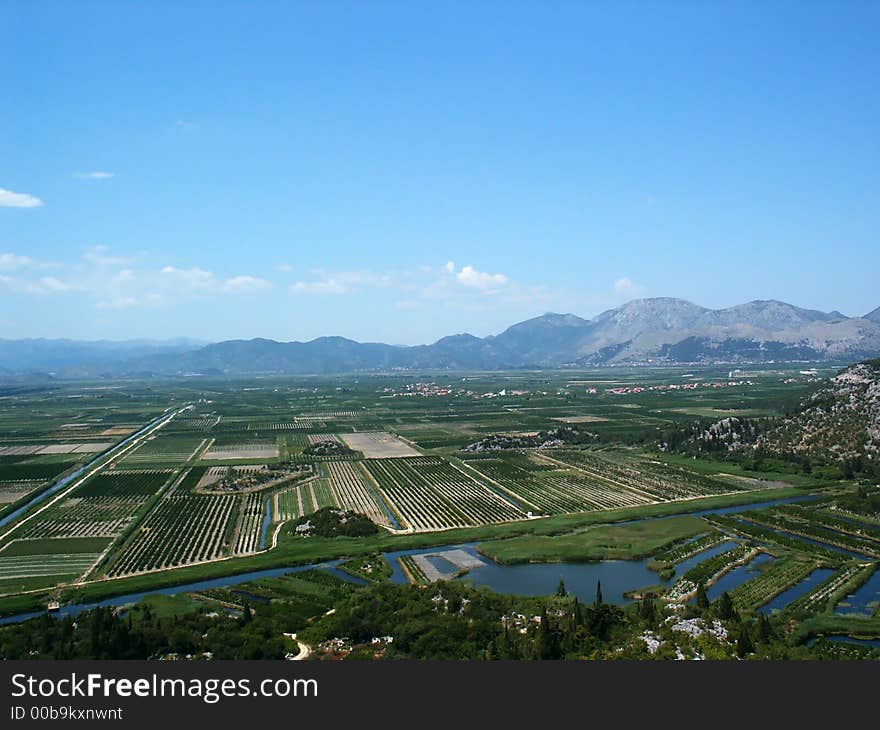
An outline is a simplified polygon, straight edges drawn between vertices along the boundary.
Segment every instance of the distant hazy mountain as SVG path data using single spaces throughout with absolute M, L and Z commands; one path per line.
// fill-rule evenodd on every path
M 445 337 L 432 344 L 410 347 L 358 342 L 339 337 L 323 337 L 306 342 L 278 342 L 266 339 L 232 340 L 195 348 L 191 343 L 80 343 L 60 341 L 0 342 L 0 368 L 15 371 L 32 369 L 60 370 L 62 375 L 103 374 L 161 374 L 332 373 L 405 369 L 479 369 L 569 367 L 640 363 L 738 363 L 776 361 L 859 360 L 880 355 L 880 308 L 865 317 L 849 318 L 835 311 L 829 313 L 804 309 L 774 300 L 760 300 L 720 310 L 708 309 L 678 298 L 637 299 L 588 320 L 569 314 L 550 313 L 513 325 L 498 335 L 479 338 L 466 333 Z
M 164 341 L 144 340 L 116 341 L 80 341 L 65 339 L 25 339 L 21 340 L 0 340 L 0 369 L 7 371 L 38 371 L 42 372 L 65 371 L 69 374 L 78 370 L 87 373 L 99 372 L 103 368 L 116 369 L 119 365 L 141 357 L 160 354 L 176 354 L 201 348 L 206 343 L 187 339 L 180 339 Z

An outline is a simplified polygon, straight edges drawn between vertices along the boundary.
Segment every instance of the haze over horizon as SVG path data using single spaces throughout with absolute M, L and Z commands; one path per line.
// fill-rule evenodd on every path
M 492 338 L 521 325 L 556 318 L 574 319 L 586 322 L 602 319 L 600 315 L 622 311 L 634 305 L 671 302 L 693 305 L 697 308 L 716 313 L 741 310 L 749 305 L 779 303 L 785 312 L 792 308 L 806 312 L 819 312 L 830 315 L 837 311 L 825 312 L 803 308 L 777 300 L 755 300 L 730 307 L 714 309 L 703 307 L 697 303 L 673 297 L 646 297 L 631 300 L 597 313 L 593 316 L 582 316 L 573 312 L 543 312 L 516 322 L 510 322 L 499 329 L 479 336 Z M 341 337 L 357 342 L 367 344 L 381 341 L 346 337 L 331 330 L 308 338 L 287 340 L 256 335 L 240 337 L 213 339 L 182 335 L 171 337 L 144 337 L 79 339 L 65 336 L 61 337 L 36 337 L 8 338 L 0 336 L 0 342 L 16 342 L 32 340 L 44 340 L 50 342 L 69 340 L 73 342 L 95 342 L 118 343 L 137 342 L 186 346 L 187 345 L 200 346 L 222 342 L 243 341 L 263 339 L 280 342 L 312 342 L 316 340 Z M 430 341 L 414 343 L 384 342 L 380 344 L 404 347 L 435 344 L 445 338 L 463 335 L 474 335 L 473 332 L 462 330 L 442 334 Z M 879 323 L 880 307 L 876 307 L 874 311 L 867 313 L 869 322 Z M 864 315 L 855 315 L 849 319 L 860 319 Z M 651 316 L 649 308 L 643 312 L 647 316 Z M 655 312 L 654 316 L 662 316 Z
M 85 2 L 47 12 L 26 2 L 7 5 L 0 35 L 6 103 L 0 112 L 0 338 L 157 339 L 189 337 L 205 341 L 260 337 L 303 341 L 326 335 L 411 346 L 463 331 L 482 337 L 550 310 L 588 318 L 634 298 L 668 296 L 716 309 L 764 298 L 859 317 L 878 307 L 878 136 L 880 49 L 873 38 L 880 8 L 857 4 L 749 3 L 727 6 L 647 3 L 534 6 L 485 3 L 425 9 L 401 3 L 286 6 L 272 3 L 223 6 L 223 13 L 159 3 L 110 14 L 105 3 Z

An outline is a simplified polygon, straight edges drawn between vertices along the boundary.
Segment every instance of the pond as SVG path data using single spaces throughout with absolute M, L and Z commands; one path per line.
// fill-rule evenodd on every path
M 259 549 L 262 550 L 266 548 L 266 541 L 268 529 L 272 521 L 272 497 L 267 497 L 264 506 L 264 516 L 261 529 L 259 544 Z
M 601 582 L 603 598 L 606 602 L 622 605 L 632 601 L 624 597 L 624 592 L 654 584 L 663 583 L 657 573 L 646 568 L 649 560 L 633 561 L 610 560 L 587 563 L 558 563 L 502 565 L 483 557 L 485 566 L 470 569 L 469 573 L 460 579 L 502 593 L 532 596 L 553 594 L 557 589 L 560 579 L 564 581 L 567 592 L 578 597 L 582 602 L 592 602 L 596 596 L 597 585 Z
M 464 543 L 456 545 L 444 546 L 443 550 L 460 549 L 482 561 L 485 565 L 474 568 L 457 580 L 469 582 L 476 586 L 487 587 L 497 592 L 527 596 L 555 594 L 560 579 L 564 580 L 567 592 L 578 597 L 581 601 L 592 602 L 595 598 L 597 582 L 601 581 L 604 601 L 621 605 L 632 602 L 623 596 L 624 592 L 644 587 L 663 583 L 657 573 L 646 568 L 649 560 L 631 561 L 618 560 L 578 563 L 536 563 L 509 565 L 501 565 L 476 551 L 476 543 Z M 401 556 L 424 554 L 433 551 L 431 547 L 383 553 L 392 570 L 392 581 L 402 585 L 408 582 L 398 560 Z M 457 572 L 458 568 L 452 566 L 451 572 Z

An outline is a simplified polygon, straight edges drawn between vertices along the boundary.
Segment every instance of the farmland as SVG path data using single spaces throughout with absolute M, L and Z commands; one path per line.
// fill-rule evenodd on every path
M 414 530 L 438 530 L 519 519 L 525 517 L 520 510 L 502 497 L 438 457 L 412 457 L 414 458 L 372 459 L 364 464 L 377 489 L 395 514 L 399 515 L 403 524 Z
M 360 451 L 365 458 L 385 458 L 418 456 L 419 452 L 401 440 L 388 433 L 382 432 L 368 432 L 362 433 L 343 434 L 341 438 L 352 450 Z
M 585 473 L 554 464 L 543 457 L 534 457 L 530 454 L 505 456 L 501 458 L 470 458 L 465 461 L 466 466 L 503 490 L 534 514 L 554 514 L 631 506 L 652 501 L 645 495 L 604 479 L 591 477 Z
M 192 482 L 186 474 L 171 487 L 141 524 L 109 568 L 108 575 L 117 576 L 178 566 L 221 557 L 230 546 L 231 530 L 237 498 L 230 495 L 216 496 L 194 495 L 188 487 Z
M 173 472 L 169 470 L 113 471 L 107 469 L 77 491 L 75 495 L 64 499 L 32 521 L 16 534 L 19 539 L 38 538 L 101 537 L 112 538 L 118 536 L 146 502 L 167 482 Z
M 376 523 L 387 527 L 391 524 L 383 505 L 382 499 L 371 485 L 369 477 L 365 474 L 362 467 L 346 462 L 330 462 L 322 467 L 327 473 L 336 501 L 340 506 L 366 515 Z
M 850 513 L 851 505 L 834 503 L 835 484 L 797 474 L 744 472 L 736 464 L 677 458 L 654 449 L 657 430 L 692 420 L 695 411 L 768 411 L 804 386 L 781 387 L 782 374 L 773 371 L 755 386 L 687 393 L 641 387 L 679 376 L 660 370 L 609 374 L 531 373 L 449 375 L 420 398 L 388 398 L 389 393 L 407 392 L 407 374 L 343 378 L 284 378 L 250 381 L 198 380 L 142 385 L 134 382 L 99 391 L 76 383 L 8 401 L 0 412 L 0 506 L 11 516 L 0 542 L 0 607 L 81 594 L 93 596 L 264 567 L 340 557 L 358 561 L 387 550 L 448 545 L 471 539 L 499 565 L 549 561 L 640 560 L 651 564 L 670 604 L 690 599 L 699 586 L 732 580 L 758 554 L 775 557 L 730 589 L 733 602 L 742 613 L 755 613 L 820 568 L 833 571 L 834 581 L 814 586 L 784 610 L 787 614 L 827 612 L 858 585 L 863 567 L 880 556 L 880 522 Z M 294 526 L 326 506 L 363 515 L 381 528 L 377 536 L 329 538 L 298 533 Z M 831 489 L 816 502 L 745 509 L 734 515 L 676 516 L 692 510 L 762 501 Z M 173 417 L 106 457 L 101 455 L 165 412 Z M 425 580 L 424 564 L 406 554 L 398 561 L 415 581 Z M 88 463 L 89 470 L 56 494 L 52 484 Z M 556 434 L 562 428 L 569 435 L 535 446 L 538 433 Z M 28 500 L 45 492 L 51 496 L 28 509 Z M 630 395 L 603 393 L 635 384 Z M 474 443 L 501 444 L 497 449 L 468 448 Z

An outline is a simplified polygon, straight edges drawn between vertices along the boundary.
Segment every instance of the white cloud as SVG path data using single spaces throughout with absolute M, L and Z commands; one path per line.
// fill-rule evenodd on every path
M 250 293 L 262 291 L 272 288 L 273 285 L 267 280 L 248 275 L 239 275 L 230 278 L 224 281 L 222 287 L 223 291 L 229 293 Z
M 545 310 L 557 299 L 558 292 L 549 290 L 540 286 L 524 286 L 509 278 L 506 274 L 484 272 L 469 264 L 458 268 L 454 262 L 451 261 L 433 272 L 430 278 L 420 290 L 421 299 L 442 304 L 445 308 L 467 311 L 513 311 L 524 308 L 539 310 Z
M 102 180 L 114 177 L 114 173 L 106 171 L 95 170 L 97 171 L 82 172 L 76 173 L 75 177 L 86 180 Z
M 100 244 L 91 247 L 86 250 L 83 255 L 83 259 L 92 264 L 103 267 L 128 266 L 143 258 L 143 253 L 132 255 L 126 255 L 112 254 L 109 247 Z
M 165 266 L 159 271 L 166 281 L 174 282 L 174 286 L 181 287 L 183 294 L 245 294 L 268 290 L 272 288 L 272 283 L 262 278 L 244 274 L 234 276 L 221 280 L 212 272 L 196 267 L 182 269 L 171 266 Z
M 456 275 L 457 281 L 463 286 L 479 290 L 485 293 L 490 293 L 498 290 L 508 284 L 508 278 L 502 274 L 490 274 L 485 272 L 481 272 L 469 265 L 465 265 Z
M 25 193 L 18 193 L 6 189 L 0 188 L 0 207 L 33 208 L 39 207 L 43 205 L 43 201 L 36 197 Z
M 291 285 L 288 290 L 291 295 L 340 295 L 353 294 L 364 288 L 405 288 L 405 279 L 409 276 L 391 273 L 384 273 L 367 270 L 344 271 L 331 273 L 320 270 L 315 272 L 316 279 L 309 281 L 298 281 Z
M 82 285 L 76 282 L 64 281 L 52 276 L 46 276 L 35 279 L 25 279 L 4 275 L 0 277 L 0 283 L 9 291 L 19 294 L 39 295 L 62 294 L 82 290 Z
M 10 272 L 0 276 L 0 286 L 14 294 L 27 295 L 57 295 L 75 293 L 92 300 L 98 309 L 123 309 L 137 306 L 158 307 L 181 302 L 223 296 L 241 296 L 259 293 L 271 289 L 274 285 L 268 280 L 248 274 L 237 274 L 225 278 L 199 267 L 184 268 L 168 265 L 162 267 L 144 266 L 144 253 L 131 256 L 114 254 L 108 247 L 100 245 L 86 249 L 78 260 L 61 264 L 35 261 L 29 257 L 10 253 L 0 255 L 0 271 Z M 61 268 L 64 276 L 37 276 L 35 269 Z
M 645 288 L 631 280 L 629 277 L 623 277 L 614 281 L 613 288 L 616 294 L 620 296 L 632 298 L 641 296 L 645 292 Z
M 182 269 L 169 265 L 161 268 L 160 273 L 166 277 L 175 280 L 179 285 L 188 287 L 193 290 L 197 290 L 211 288 L 216 285 L 216 278 L 212 272 L 197 267 L 193 267 L 188 269 Z
M 539 295 L 538 290 L 534 288 L 526 290 L 516 286 L 505 274 L 483 272 L 470 265 L 458 269 L 452 260 L 439 267 L 420 266 L 410 270 L 381 272 L 365 270 L 331 272 L 320 270 L 313 272 L 314 276 L 311 280 L 299 280 L 289 286 L 288 291 L 292 296 L 338 296 L 355 295 L 366 289 L 383 289 L 400 292 L 404 295 L 391 305 L 398 309 L 412 309 L 427 301 L 441 301 L 448 306 L 461 306 L 467 308 L 484 308 L 516 299 L 524 300 Z M 499 300 L 490 305 L 489 300 Z
M 342 295 L 352 293 L 352 289 L 334 278 L 331 277 L 323 280 L 313 281 L 298 281 L 291 285 L 288 290 L 291 295 Z
M 136 297 L 123 295 L 106 300 L 99 301 L 95 306 L 99 309 L 126 309 L 136 307 L 141 303 Z
M 240 274 L 224 279 L 220 279 L 211 271 L 207 271 L 196 266 L 189 269 L 179 269 L 173 266 L 165 266 L 160 271 L 166 282 L 171 281 L 176 286 L 182 287 L 185 292 L 219 294 L 248 294 L 273 288 L 272 282 L 249 274 Z
M 4 253 L 0 255 L 0 270 L 9 270 L 22 268 L 32 266 L 35 262 L 28 256 L 17 255 L 12 253 Z
M 46 292 L 61 293 L 65 293 L 75 289 L 76 285 L 65 282 L 55 277 L 49 276 L 41 277 L 38 281 L 39 286 Z

